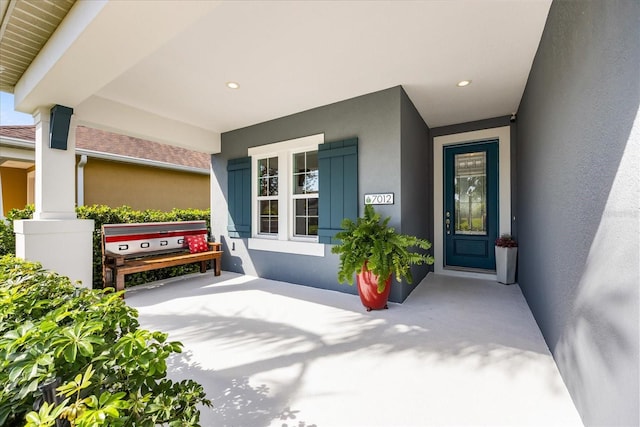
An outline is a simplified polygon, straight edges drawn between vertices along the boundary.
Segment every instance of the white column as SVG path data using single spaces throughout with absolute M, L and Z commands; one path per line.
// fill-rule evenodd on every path
M 75 211 L 75 121 L 72 116 L 67 144 L 67 150 L 49 149 L 49 134 L 50 112 L 48 108 L 39 108 L 34 114 L 36 127 L 35 168 L 36 174 L 34 219 L 15 221 L 14 226 L 16 237 L 16 256 L 31 261 L 38 261 L 46 268 L 68 277 L 74 282 L 80 281 L 82 286 L 91 288 L 93 277 L 93 238 L 94 220 L 78 220 Z
M 72 115 L 67 146 L 67 150 L 54 149 L 49 147 L 50 137 L 49 131 L 50 121 L 50 110 L 46 108 L 39 108 L 34 114 L 36 130 L 35 153 L 36 174 L 35 189 L 35 206 L 34 219 L 76 219 L 75 206 L 75 119 Z

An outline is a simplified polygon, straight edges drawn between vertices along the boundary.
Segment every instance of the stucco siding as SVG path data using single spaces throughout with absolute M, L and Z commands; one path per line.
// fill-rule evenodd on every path
M 0 167 L 0 177 L 2 184 L 2 199 L 3 215 L 6 215 L 8 211 L 15 208 L 20 209 L 24 208 L 27 203 L 27 176 L 28 170 L 15 168 Z
M 114 207 L 125 205 L 137 210 L 152 209 L 166 211 L 175 208 L 183 208 L 206 209 L 210 207 L 209 191 L 210 183 L 209 176 L 136 165 L 132 165 L 90 158 L 85 167 L 84 176 L 85 186 L 84 199 L 84 205 L 102 204 Z
M 589 426 L 639 426 L 639 281 L 639 209 L 640 119 L 638 112 L 640 95 L 640 3 L 634 0 L 615 1 L 557 1 L 553 3 L 518 113 L 517 130 L 517 164 L 519 260 L 519 282 L 585 424 Z
M 401 184 L 401 99 L 403 91 L 400 86 L 299 113 L 289 116 L 222 134 L 222 153 L 212 156 L 213 179 L 212 192 L 212 202 L 214 206 L 227 209 L 227 160 L 247 156 L 248 148 L 320 133 L 324 133 L 325 143 L 354 137 L 358 137 L 358 153 L 359 210 L 362 215 L 364 193 L 393 192 L 396 196 L 395 205 L 380 206 L 378 210 L 384 215 L 392 217 L 391 224 L 401 230 L 402 197 Z M 247 239 L 230 239 L 226 231 L 227 219 L 213 215 L 212 224 L 214 235 L 223 241 L 225 248 L 223 269 L 257 275 L 261 277 L 345 292 L 356 293 L 355 288 L 337 282 L 338 258 L 330 252 L 331 246 L 325 245 L 325 257 L 315 257 L 247 249 Z M 408 293 L 402 287 L 393 285 L 390 301 L 402 301 Z
M 401 227 L 401 232 L 427 239 L 433 244 L 433 151 L 429 128 L 422 118 L 410 99 L 403 89 L 401 96 L 401 191 L 400 199 L 402 212 Z M 414 280 L 413 284 L 402 283 L 403 299 L 407 296 L 432 268 L 427 265 L 411 267 Z M 433 248 L 429 251 L 433 255 Z

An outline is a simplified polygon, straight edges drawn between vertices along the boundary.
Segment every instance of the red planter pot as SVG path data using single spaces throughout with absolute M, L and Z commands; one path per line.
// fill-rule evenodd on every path
M 378 293 L 378 287 L 379 277 L 366 270 L 366 264 L 361 272 L 357 274 L 356 278 L 358 291 L 362 304 L 366 307 L 367 311 L 383 309 L 388 309 L 387 303 L 390 291 L 392 275 L 391 275 L 386 279 L 385 288 L 382 293 Z

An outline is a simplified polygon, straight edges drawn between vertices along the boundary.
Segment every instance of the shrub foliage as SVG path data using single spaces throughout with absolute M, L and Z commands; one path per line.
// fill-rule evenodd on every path
M 207 221 L 207 227 L 210 231 L 210 210 L 182 209 L 174 209 L 169 212 L 153 210 L 136 211 L 127 206 L 112 208 L 104 205 L 78 206 L 76 210 L 78 219 L 94 219 L 93 248 L 93 288 L 98 289 L 102 288 L 102 279 L 101 228 L 103 224 L 155 222 L 201 220 Z M 32 219 L 34 210 L 33 204 L 22 209 L 14 209 L 7 213 L 7 223 L 0 222 L 0 255 L 10 254 L 15 255 L 15 238 L 12 221 L 22 219 Z M 199 271 L 198 265 L 190 265 L 173 267 L 152 271 L 132 274 L 126 276 L 126 285 L 130 286 L 168 278 L 188 273 Z
M 0 426 L 53 426 L 58 418 L 66 419 L 70 426 L 197 426 L 200 414 L 197 405 L 210 405 L 200 384 L 190 380 L 174 382 L 166 378 L 166 360 L 171 354 L 181 352 L 181 343 L 167 341 L 167 334 L 140 329 L 136 310 L 126 305 L 120 293 L 75 288 L 66 277 L 43 270 L 39 264 L 22 261 L 10 256 L 0 257 Z M 43 394 L 38 387 L 56 378 L 62 386 L 58 387 L 59 404 L 44 404 L 34 411 L 34 404 Z

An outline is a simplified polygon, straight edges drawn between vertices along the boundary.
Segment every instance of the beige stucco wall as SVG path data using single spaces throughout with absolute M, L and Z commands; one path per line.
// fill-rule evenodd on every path
M 0 167 L 0 177 L 2 184 L 2 197 L 3 215 L 6 215 L 9 210 L 16 208 L 20 209 L 24 208 L 27 203 L 27 177 L 28 169 L 24 169 Z
M 114 207 L 125 205 L 137 210 L 153 209 L 167 211 L 173 208 L 183 208 L 208 209 L 210 206 L 209 175 L 204 175 L 163 169 L 139 165 L 132 165 L 90 158 L 84 168 L 84 180 L 85 184 L 84 205 L 102 204 Z

